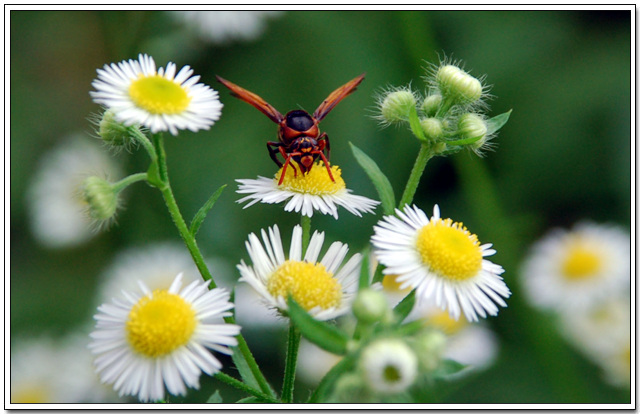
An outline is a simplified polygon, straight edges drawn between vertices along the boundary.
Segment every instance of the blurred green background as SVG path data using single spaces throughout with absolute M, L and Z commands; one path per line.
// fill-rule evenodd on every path
M 467 152 L 429 161 L 414 202 L 428 213 L 436 202 L 445 216 L 461 221 L 484 242 L 493 242 L 498 252 L 492 260 L 506 268 L 505 280 L 514 293 L 498 317 L 489 321 L 501 340 L 501 354 L 492 368 L 454 383 L 434 401 L 445 403 L 629 403 L 629 390 L 612 388 L 601 381 L 598 370 L 563 342 L 547 317 L 530 309 L 519 294 L 517 275 L 528 246 L 553 226 L 569 227 L 581 219 L 631 226 L 631 13 L 598 11 L 290 11 L 266 20 L 265 30 L 257 39 L 216 44 L 203 40 L 165 11 L 10 11 L 11 206 L 11 335 L 45 332 L 64 335 L 91 320 L 98 277 L 117 253 L 128 247 L 156 241 L 179 240 L 158 191 L 140 183 L 124 191 L 125 209 L 119 212 L 116 224 L 81 246 L 64 249 L 45 248 L 32 235 L 25 196 L 39 160 L 71 134 L 81 132 L 91 141 L 92 127 L 87 118 L 101 109 L 88 96 L 98 67 L 148 53 L 162 67 L 169 61 L 191 66 L 202 81 L 218 90 L 224 106 L 222 118 L 208 131 L 165 137 L 169 170 L 175 194 L 187 221 L 220 185 L 228 185 L 197 236 L 204 255 L 225 257 L 233 265 L 248 257 L 243 244 L 248 234 L 277 223 L 287 236 L 300 217 L 284 212 L 281 205 L 257 205 L 245 210 L 238 206 L 235 179 L 272 175 L 276 171 L 264 143 L 275 138 L 276 126 L 252 107 L 232 97 L 214 80 L 217 74 L 261 95 L 282 112 L 301 107 L 311 112 L 335 88 L 365 71 L 367 79 L 322 122 L 322 129 L 331 136 L 332 162 L 341 166 L 346 183 L 355 193 L 377 199 L 375 190 L 350 153 L 350 141 L 378 162 L 400 196 L 420 144 L 403 128 L 381 129 L 373 118 L 376 94 L 386 87 L 407 85 L 422 91 L 425 62 L 438 63 L 439 55 L 461 60 L 473 76 L 487 75 L 492 95 L 490 117 L 512 109 L 511 119 L 496 138 L 497 148 L 481 160 Z M 355 251 L 365 247 L 381 212 L 358 218 L 341 209 L 339 220 L 314 214 L 312 226 L 325 231 L 329 240 L 342 240 Z M 143 150 L 115 154 L 128 174 L 146 170 L 148 159 Z M 213 390 L 216 385 L 203 379 L 205 389 Z M 194 400 L 204 402 L 205 391 Z M 249 344 L 259 339 L 248 334 Z

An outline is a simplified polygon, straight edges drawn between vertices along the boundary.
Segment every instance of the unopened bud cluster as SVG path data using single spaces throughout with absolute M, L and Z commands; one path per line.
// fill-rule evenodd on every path
M 444 62 L 437 66 L 433 66 L 428 69 L 426 78 L 427 92 L 425 97 L 408 87 L 392 88 L 380 96 L 378 101 L 379 113 L 376 118 L 384 125 L 410 125 L 412 131 L 417 138 L 432 145 L 434 153 L 445 154 L 456 152 L 462 148 L 467 147 L 480 155 L 488 146 L 491 135 L 483 110 L 487 108 L 486 102 L 488 87 L 484 82 L 484 77 L 478 78 L 471 75 L 456 64 Z
M 87 207 L 87 213 L 90 218 L 98 223 L 105 223 L 109 221 L 114 217 L 119 205 L 118 193 L 112 184 L 106 180 L 97 176 L 90 176 L 83 182 L 81 190 L 81 196 Z

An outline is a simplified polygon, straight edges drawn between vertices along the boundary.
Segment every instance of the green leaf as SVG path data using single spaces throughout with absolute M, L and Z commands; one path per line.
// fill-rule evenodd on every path
M 359 290 L 365 289 L 365 288 L 369 287 L 369 278 L 370 280 L 369 274 L 370 270 L 369 269 L 369 260 L 370 250 L 368 249 L 362 252 L 361 268 L 359 280 Z
M 256 389 L 260 389 L 260 386 L 246 360 L 242 355 L 238 347 L 232 347 L 233 352 L 231 356 L 235 366 L 237 369 L 244 383 Z
M 487 127 L 487 134 L 492 134 L 496 132 L 504 126 L 508 121 L 511 114 L 512 110 L 510 110 L 502 114 L 496 116 L 486 121 Z
M 223 191 L 226 187 L 227 184 L 223 185 L 217 190 L 212 195 L 196 214 L 193 219 L 190 226 L 190 231 L 193 236 L 195 236 L 204 220 L 207 214 L 214 205 L 217 200 L 220 196 Z
M 350 144 L 352 151 L 356 160 L 371 180 L 380 198 L 384 214 L 389 215 L 394 214 L 395 204 L 395 197 L 393 189 L 390 182 L 383 172 L 380 169 L 374 160 L 353 144 L 351 142 Z
M 410 110 L 409 117 L 409 122 L 412 133 L 420 140 L 425 142 L 429 142 L 429 141 L 424 134 L 416 108 L 413 105 Z
M 414 306 L 415 302 L 415 288 L 399 303 L 398 303 L 394 309 L 394 313 L 399 323 L 403 321 L 409 314 L 412 310 Z
M 264 400 L 254 396 L 250 396 L 241 399 L 236 402 L 236 404 L 252 404 L 265 402 Z
M 348 336 L 343 332 L 337 329 L 336 327 L 325 322 L 319 321 L 310 316 L 301 306 L 297 304 L 293 298 L 289 297 L 288 303 L 289 309 L 289 316 L 291 320 L 300 331 L 304 337 L 321 348 L 335 354 L 342 355 L 346 354 L 347 348 Z
M 222 397 L 221 396 L 219 390 L 216 390 L 209 398 L 206 403 L 223 403 Z
M 431 373 L 431 377 L 439 379 L 445 379 L 460 372 L 468 367 L 466 365 L 450 359 L 444 359 L 440 364 L 436 370 Z

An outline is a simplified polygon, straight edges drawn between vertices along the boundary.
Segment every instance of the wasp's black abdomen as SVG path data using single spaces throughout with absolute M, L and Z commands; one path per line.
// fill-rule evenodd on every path
M 302 110 L 295 110 L 290 112 L 286 116 L 286 122 L 287 126 L 295 130 L 300 131 L 306 131 L 314 125 L 314 121 L 308 113 Z

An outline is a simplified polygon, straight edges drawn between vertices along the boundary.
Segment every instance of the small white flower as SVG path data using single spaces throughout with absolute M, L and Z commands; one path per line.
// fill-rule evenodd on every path
M 267 19 L 279 16 L 283 13 L 279 11 L 217 11 L 191 10 L 189 11 L 174 11 L 170 12 L 177 20 L 184 23 L 194 30 L 205 40 L 218 44 L 228 43 L 234 40 L 255 40 L 264 31 Z
M 64 248 L 76 246 L 91 239 L 96 233 L 92 227 L 90 219 L 86 213 L 88 207 L 81 197 L 81 190 L 84 179 L 93 174 L 114 179 L 121 175 L 119 166 L 99 146 L 80 136 L 74 136 L 43 156 L 32 179 L 27 195 L 28 208 L 32 232 L 38 241 L 49 248 Z
M 241 276 L 240 281 L 248 283 L 263 297 L 268 306 L 286 312 L 288 308 L 287 301 L 289 293 L 310 315 L 319 320 L 326 320 L 335 318 L 348 312 L 357 291 L 361 254 L 355 254 L 341 267 L 343 261 L 348 251 L 348 246 L 339 242 L 333 242 L 320 262 L 318 259 L 324 239 L 324 233 L 314 232 L 311 238 L 305 254 L 302 258 L 302 229 L 299 225 L 294 227 L 288 259 L 285 255 L 278 227 L 274 226 L 267 231 L 261 230 L 264 246 L 255 234 L 250 234 L 246 244 L 253 266 L 248 266 L 242 261 L 238 266 Z
M 383 394 L 394 394 L 402 392 L 408 389 L 414 382 L 418 373 L 418 360 L 411 348 L 402 341 L 398 339 L 380 339 L 367 347 L 362 353 L 359 364 L 368 385 L 373 391 Z
M 498 312 L 498 305 L 506 307 L 504 299 L 512 294 L 500 276 L 504 271 L 502 267 L 483 258 L 495 254 L 490 244 L 480 245 L 476 235 L 472 234 L 460 223 L 455 223 L 450 219 L 441 219 L 437 204 L 430 220 L 417 206 L 406 206 L 404 211 L 396 210 L 397 216 L 386 216 L 374 228 L 375 233 L 371 240 L 375 248 L 375 256 L 385 267 L 384 274 L 396 275 L 401 289 L 410 287 L 416 290 L 416 297 L 419 304 L 426 300 L 433 299 L 437 307 L 447 309 L 454 319 L 458 319 L 462 310 L 468 321 L 477 321 L 479 316 L 484 318 L 488 315 L 495 316 Z
M 140 54 L 138 60 L 123 61 L 117 64 L 113 63 L 97 70 L 98 77 L 91 85 L 97 90 L 90 93 L 94 101 L 112 110 L 118 120 L 128 126 L 139 124 L 148 128 L 152 132 L 169 131 L 176 136 L 179 130 L 188 129 L 194 132 L 203 129 L 208 129 L 220 118 L 222 106 L 218 98 L 218 93 L 205 84 L 197 83 L 201 76 L 193 76 L 193 71 L 189 66 L 185 66 L 176 74 L 176 65 L 170 61 L 165 68 L 157 69 L 153 58 L 147 55 Z
M 11 380 L 10 400 L 11 404 L 41 403 L 91 403 L 124 402 L 118 398 L 116 394 L 100 383 L 99 379 L 93 370 L 91 353 L 87 348 L 88 339 L 86 335 L 74 334 L 66 338 L 56 339 L 46 336 L 41 336 L 18 339 L 11 344 L 11 364 L 10 368 Z
M 228 347 L 237 345 L 236 335 L 240 332 L 240 326 L 221 323 L 223 316 L 228 316 L 233 305 L 229 300 L 229 292 L 220 288 L 208 290 L 208 282 L 194 281 L 182 289 L 182 275 L 178 274 L 169 289 L 150 290 L 142 281 L 139 285 L 141 292 L 125 292 L 125 300 L 114 299 L 112 304 L 103 304 L 98 309 L 96 329 L 90 335 L 93 340 L 89 346 L 96 356 L 95 361 L 96 370 L 104 383 L 113 384 L 114 388 L 121 395 L 132 395 L 143 401 L 161 401 L 165 395 L 165 384 L 169 393 L 175 395 L 186 395 L 186 387 L 199 388 L 199 378 L 201 371 L 213 376 L 223 366 L 208 349 L 227 354 L 232 354 Z
M 237 193 L 242 194 L 250 194 L 237 201 L 239 203 L 250 202 L 243 207 L 248 208 L 258 202 L 270 204 L 276 204 L 290 199 L 285 206 L 285 211 L 293 211 L 309 217 L 313 216 L 314 210 L 338 218 L 338 205 L 360 218 L 363 212 L 371 213 L 380 202 L 362 196 L 351 194 L 351 190 L 347 189 L 338 166 L 332 164 L 331 169 L 335 182 L 330 179 L 323 163 L 319 162 L 307 173 L 296 175 L 293 168 L 288 168 L 282 183 L 278 185 L 282 169 L 276 174 L 275 178 L 258 177 L 258 179 L 247 179 L 235 180 L 240 183 Z
M 579 223 L 572 230 L 554 229 L 532 246 L 530 255 L 524 264 L 521 281 L 523 285 L 523 290 L 531 304 L 541 309 L 552 310 L 561 310 L 567 308 L 585 308 L 606 298 L 615 295 L 630 285 L 630 239 L 628 233 L 619 227 L 589 223 Z

